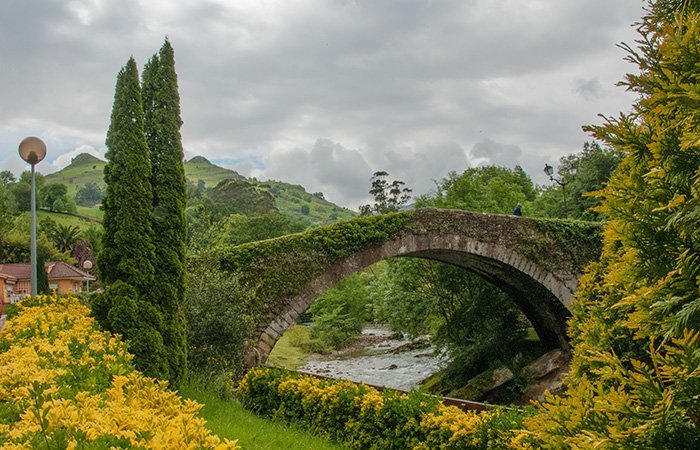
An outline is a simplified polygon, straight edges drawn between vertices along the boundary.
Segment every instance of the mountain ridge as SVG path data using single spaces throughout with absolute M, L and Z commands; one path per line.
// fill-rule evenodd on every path
M 234 170 L 225 168 L 212 163 L 206 158 L 202 156 L 196 156 L 184 162 L 185 176 L 190 183 L 197 185 L 202 181 L 206 189 L 213 189 L 222 181 L 227 179 L 243 181 L 261 190 L 266 191 L 275 198 L 275 205 L 280 212 L 293 219 L 309 221 L 312 225 L 322 225 L 354 217 L 357 213 L 326 200 L 321 193 L 309 193 L 303 186 L 275 180 L 260 181 L 247 178 Z M 87 153 L 81 153 L 72 159 L 70 164 L 59 171 L 46 175 L 46 181 L 52 183 L 61 183 L 67 186 L 69 197 L 74 197 L 78 188 L 90 182 L 94 182 L 103 189 L 105 185 L 103 178 L 105 161 Z

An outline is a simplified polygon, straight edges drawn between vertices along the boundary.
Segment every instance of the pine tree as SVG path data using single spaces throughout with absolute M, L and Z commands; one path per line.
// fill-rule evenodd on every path
M 610 218 L 605 227 L 604 249 L 600 262 L 592 264 L 581 281 L 570 329 L 575 350 L 565 398 L 550 398 L 543 412 L 527 424 L 542 445 L 557 448 L 700 448 L 700 262 L 700 76 L 700 3 L 696 0 L 662 0 L 652 4 L 639 29 L 642 36 L 638 51 L 626 46 L 629 60 L 639 65 L 639 74 L 628 75 L 623 85 L 640 95 L 631 114 L 609 119 L 604 125 L 585 127 L 597 137 L 626 155 L 603 192 L 600 210 Z
M 152 171 L 150 180 L 153 191 L 153 209 L 152 222 L 155 251 L 154 265 L 156 274 L 150 296 L 152 303 L 160 308 L 164 318 L 163 339 L 168 352 L 171 382 L 177 383 L 186 370 L 186 329 L 181 307 L 183 303 L 185 286 L 185 247 L 187 232 L 185 213 L 187 195 L 180 130 L 181 124 L 179 96 L 174 61 L 174 51 L 167 39 L 158 54 L 154 55 L 144 68 L 142 89 L 144 102 L 145 129 L 150 155 Z

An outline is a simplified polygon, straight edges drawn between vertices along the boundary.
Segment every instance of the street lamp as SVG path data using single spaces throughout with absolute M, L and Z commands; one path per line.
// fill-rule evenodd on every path
M 568 184 L 568 181 L 558 179 L 553 176 L 554 170 L 552 166 L 545 164 L 544 169 L 544 173 L 549 177 L 550 181 L 556 182 L 558 184 L 562 187 L 563 194 L 564 206 L 565 216 L 568 216 L 568 211 L 566 197 L 566 184 Z
M 37 294 L 37 265 L 36 242 L 36 199 L 35 176 L 35 165 L 44 159 L 47 151 L 46 146 L 42 140 L 36 137 L 27 137 L 20 142 L 19 147 L 19 154 L 22 159 L 31 165 L 31 241 L 30 254 L 31 276 L 31 297 L 34 298 Z
M 82 265 L 83 269 L 87 272 L 89 273 L 89 270 L 92 269 L 93 265 L 93 263 L 89 260 L 85 260 Z M 86 282 L 87 284 L 86 290 L 89 292 L 90 282 L 89 277 Z

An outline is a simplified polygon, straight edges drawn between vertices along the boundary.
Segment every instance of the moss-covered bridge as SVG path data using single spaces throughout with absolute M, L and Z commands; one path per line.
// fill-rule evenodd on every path
M 279 338 L 322 293 L 346 276 L 386 258 L 402 256 L 432 259 L 452 264 L 478 274 L 512 296 L 534 327 L 540 338 L 549 346 L 567 348 L 566 325 L 579 277 L 586 263 L 598 257 L 601 249 L 600 226 L 596 224 L 570 221 L 542 220 L 511 216 L 438 209 L 419 209 L 413 211 L 358 218 L 284 237 L 216 250 L 211 254 L 223 270 L 240 273 L 241 281 L 257 286 L 257 301 L 251 307 L 256 324 L 249 364 L 263 363 Z

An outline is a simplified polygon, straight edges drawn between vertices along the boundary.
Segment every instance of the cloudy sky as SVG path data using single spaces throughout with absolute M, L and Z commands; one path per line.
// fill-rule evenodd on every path
M 0 168 L 18 173 L 25 168 L 16 151 L 23 136 L 36 135 L 47 143 L 49 154 L 37 169 L 46 174 L 62 168 L 81 151 L 103 157 L 116 75 L 132 54 L 141 68 L 167 36 L 175 49 L 183 119 L 182 136 L 187 159 L 199 155 L 246 175 L 303 184 L 309 192 L 321 191 L 333 202 L 353 208 L 366 200 L 371 174 L 378 169 L 406 182 L 417 194 L 429 191 L 445 174 L 481 164 L 522 165 L 537 184 L 547 182 L 541 172 L 544 163 L 555 164 L 562 155 L 577 152 L 588 138 L 580 125 L 600 122 L 599 114 L 613 115 L 629 109 L 634 97 L 614 84 L 633 69 L 616 44 L 635 40 L 634 24 L 642 15 L 643 0 L 172 0 L 3 0 L 0 6 Z

